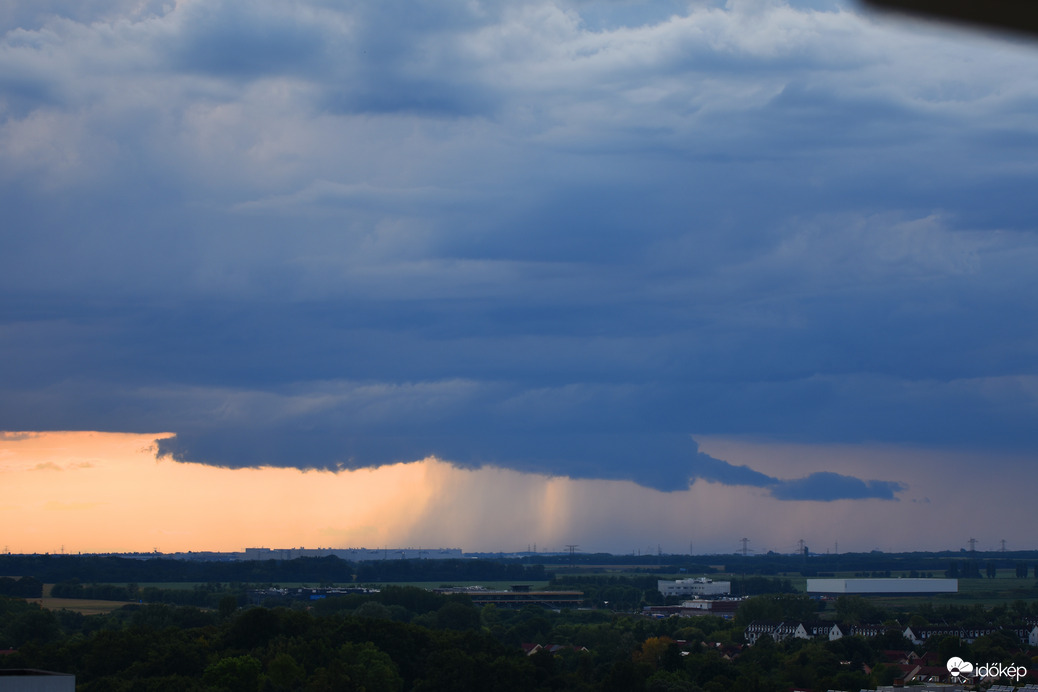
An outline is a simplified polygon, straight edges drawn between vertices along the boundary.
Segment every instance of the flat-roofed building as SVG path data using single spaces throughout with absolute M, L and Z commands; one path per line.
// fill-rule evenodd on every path
M 700 577 L 675 580 L 658 580 L 658 590 L 664 596 L 693 596 L 697 597 L 725 595 L 731 593 L 731 581 L 721 581 L 715 582 L 708 578 Z
M 713 598 L 711 599 L 702 599 L 686 600 L 680 605 L 664 606 L 666 605 L 645 606 L 642 611 L 648 615 L 656 617 L 676 616 L 691 617 L 706 615 L 711 615 L 731 620 L 744 598 Z
M 830 578 L 808 578 L 807 583 L 807 592 L 821 594 L 914 594 L 957 593 L 957 579 L 934 578 L 854 578 L 850 579 Z
M 7 669 L 0 671 L 0 692 L 75 692 L 75 675 L 32 669 Z

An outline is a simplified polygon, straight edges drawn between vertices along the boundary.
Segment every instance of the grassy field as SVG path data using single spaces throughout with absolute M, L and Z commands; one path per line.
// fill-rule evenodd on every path
M 440 580 L 436 581 L 392 582 L 387 583 L 355 584 L 355 586 L 374 586 L 375 588 L 389 586 L 409 586 L 427 589 L 435 589 L 445 586 L 463 587 L 472 586 L 482 586 L 489 590 L 509 590 L 512 585 L 528 585 L 531 590 L 540 590 L 548 587 L 549 581 L 523 581 L 519 580 L 511 581 L 458 581 L 446 582 Z
M 52 610 L 66 609 L 88 615 L 108 613 L 135 602 L 66 598 L 56 598 L 51 596 L 52 584 L 44 584 L 43 598 L 25 599 L 31 602 L 39 603 L 42 607 Z M 467 581 L 463 582 L 452 582 L 451 586 L 482 586 L 490 590 L 507 590 L 514 584 L 524 584 L 534 590 L 545 589 L 548 585 L 547 581 Z M 206 582 L 169 582 L 167 583 L 138 583 L 139 588 L 151 587 L 188 590 L 192 589 L 197 585 L 204 585 Z M 403 586 L 411 586 L 428 589 L 434 589 L 445 585 L 440 581 L 433 582 L 395 582 L 388 584 L 372 584 L 376 587 L 392 585 Z M 317 587 L 316 583 L 286 583 L 277 585 L 282 588 Z M 349 583 L 340 586 L 357 586 L 357 584 Z M 125 583 L 115 583 L 119 586 L 125 586 Z
M 75 599 L 55 598 L 51 596 L 52 584 L 43 584 L 43 598 L 25 599 L 29 602 L 34 602 L 49 610 L 59 610 L 64 609 L 78 612 L 85 615 L 106 614 L 131 603 L 130 601 L 115 601 L 84 599 Z
M 460 581 L 448 582 L 452 586 L 483 586 L 492 590 L 507 589 L 514 584 L 529 585 L 531 589 L 542 589 L 548 585 L 548 581 L 531 581 L 512 580 L 508 581 Z M 375 582 L 365 583 L 353 582 L 333 583 L 331 587 L 388 586 L 411 586 L 428 589 L 438 588 L 448 583 L 441 580 L 434 581 L 390 582 Z M 175 589 L 190 590 L 196 586 L 205 586 L 205 582 L 172 582 L 168 583 L 137 583 L 138 588 L 154 587 L 162 589 Z M 322 585 L 317 582 L 278 582 L 274 585 L 280 588 L 316 588 Z M 125 583 L 118 583 L 119 586 L 125 586 Z
M 959 592 L 955 594 L 944 594 L 928 596 L 868 596 L 879 605 L 895 610 L 913 610 L 925 603 L 955 605 L 982 605 L 986 607 L 1010 604 L 1016 600 L 1033 601 L 1038 600 L 1038 589 L 1033 578 L 1018 579 L 1013 569 L 998 571 L 995 579 L 959 579 Z M 51 598 L 51 585 L 44 585 L 43 599 L 31 599 L 50 609 L 66 608 L 86 614 L 107 613 L 130 602 Z M 450 582 L 452 586 L 480 586 L 492 590 L 507 590 L 514 584 L 523 584 L 534 590 L 548 588 L 548 581 L 510 581 L 464 581 Z M 161 589 L 190 590 L 198 586 L 205 586 L 206 582 L 157 582 L 136 584 L 140 588 L 155 587 Z M 645 576 L 644 566 L 632 568 L 622 565 L 598 565 L 594 567 L 614 575 Z M 740 574 L 717 573 L 708 575 L 682 573 L 667 575 L 652 575 L 661 579 L 673 579 L 706 576 L 718 581 L 741 578 Z M 374 587 L 394 585 L 434 589 L 446 585 L 442 580 L 365 584 Z M 773 576 L 789 580 L 797 591 L 806 592 L 806 578 L 797 573 L 784 573 Z M 587 574 L 587 570 L 566 566 L 558 571 L 558 576 Z M 277 585 L 283 588 L 316 587 L 318 583 L 286 582 Z M 854 572 L 835 573 L 836 578 L 855 578 Z M 892 572 L 891 577 L 909 577 L 907 573 Z M 360 586 L 361 584 L 349 583 L 338 586 Z
M 127 601 L 112 601 L 81 599 L 70 599 L 45 597 L 37 599 L 25 599 L 31 602 L 39 603 L 44 608 L 51 610 L 59 610 L 63 609 L 77 612 L 86 615 L 106 614 L 131 603 Z

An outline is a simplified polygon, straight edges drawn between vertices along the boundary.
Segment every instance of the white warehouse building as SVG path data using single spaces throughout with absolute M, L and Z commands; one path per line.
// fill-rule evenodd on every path
M 957 593 L 958 579 L 932 578 L 876 578 L 830 579 L 810 578 L 807 581 L 807 592 L 821 594 L 916 594 Z
M 717 596 L 729 594 L 731 590 L 731 582 L 727 581 L 716 582 L 704 577 L 675 580 L 658 580 L 658 590 L 664 596 Z

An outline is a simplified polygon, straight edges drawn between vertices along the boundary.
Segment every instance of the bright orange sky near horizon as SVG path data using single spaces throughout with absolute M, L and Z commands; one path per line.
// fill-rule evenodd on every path
M 69 552 L 134 551 L 239 550 L 247 546 L 314 547 L 342 544 L 380 545 L 424 508 L 427 493 L 423 475 L 401 465 L 341 474 L 290 469 L 226 469 L 155 458 L 154 440 L 164 435 L 81 432 L 8 434 L 0 440 L 0 472 L 5 490 L 0 512 L 5 525 L 20 527 L 2 539 L 11 552 Z M 349 525 L 345 530 L 329 524 L 332 517 Z
M 941 468 L 962 467 L 972 460 L 924 450 L 765 444 L 721 438 L 705 439 L 703 447 L 718 455 L 781 477 L 797 477 L 818 468 L 904 480 L 909 489 L 899 501 L 788 502 L 774 499 L 761 489 L 697 482 L 687 491 L 665 493 L 623 481 L 583 480 L 524 473 L 492 467 L 462 468 L 434 459 L 337 473 L 280 468 L 229 469 L 155 458 L 155 435 L 89 432 L 7 433 L 0 433 L 0 526 L 4 527 L 0 548 L 16 553 L 240 551 L 247 547 L 306 548 L 451 547 L 471 551 L 522 551 L 536 544 L 541 551 L 559 551 L 572 542 L 588 552 L 727 552 L 737 550 L 739 537 L 749 536 L 753 550 L 790 552 L 801 537 L 817 552 L 839 543 L 841 550 L 953 549 L 974 534 L 987 546 L 1007 537 L 1011 548 L 1033 548 L 1025 526 L 1004 526 L 991 536 L 977 530 L 979 515 L 987 513 L 961 475 L 942 473 Z M 1023 482 L 1006 485 L 1000 503 L 1028 502 L 1030 484 Z M 917 535 L 947 536 L 947 544 L 919 546 L 912 540 Z M 998 474 L 998 459 L 986 459 L 988 475 Z M 1008 460 L 1008 467 L 1019 468 L 1019 461 Z
M 460 547 L 463 539 L 470 550 L 478 532 L 488 530 L 489 540 L 496 540 L 497 530 L 517 519 L 508 509 L 520 507 L 527 529 L 522 542 L 508 547 L 519 551 L 553 533 L 547 528 L 560 525 L 559 509 L 567 504 L 565 487 L 573 481 L 493 468 L 468 471 L 434 459 L 336 473 L 271 467 L 232 469 L 155 458 L 155 439 L 165 436 L 98 432 L 0 433 L 0 478 L 6 493 L 0 504 L 0 521 L 8 527 L 0 546 L 11 552 L 118 552 L 239 551 L 246 547 Z

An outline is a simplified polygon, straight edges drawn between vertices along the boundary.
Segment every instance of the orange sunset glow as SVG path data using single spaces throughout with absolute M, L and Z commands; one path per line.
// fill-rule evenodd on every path
M 6 434 L 0 441 L 0 473 L 6 493 L 0 511 L 6 525 L 19 527 L 2 539 L 11 552 L 72 552 L 137 551 L 238 550 L 247 545 L 326 546 L 333 543 L 379 545 L 396 536 L 421 513 L 429 499 L 428 464 L 399 465 L 339 474 L 268 468 L 231 470 L 156 458 L 153 442 L 159 435 L 82 432 Z
M 505 540 L 514 550 L 532 543 L 564 542 L 581 504 L 576 481 L 494 468 L 462 469 L 435 459 L 337 473 L 269 467 L 230 469 L 156 458 L 154 441 L 165 435 L 87 432 L 0 433 L 0 477 L 7 492 L 0 506 L 0 520 L 9 528 L 0 544 L 11 552 L 127 552 L 236 551 L 248 547 L 352 547 L 407 546 L 489 548 Z M 600 499 L 612 498 L 617 486 L 633 488 L 631 483 L 594 482 Z M 592 517 L 609 510 L 603 505 Z M 516 525 L 525 527 L 517 537 Z
M 762 490 L 697 481 L 688 490 L 665 493 L 624 481 L 576 479 L 527 473 L 495 467 L 461 468 L 434 458 L 367 469 L 333 472 L 270 467 L 230 469 L 155 457 L 155 440 L 164 435 L 87 432 L 0 433 L 0 480 L 5 492 L 0 504 L 0 521 L 5 528 L 0 548 L 17 553 L 240 551 L 247 547 L 306 548 L 451 547 L 471 551 L 562 550 L 566 544 L 577 543 L 586 551 L 643 552 L 728 551 L 742 535 L 752 536 L 759 549 L 782 551 L 800 536 L 819 546 L 839 544 L 846 549 L 896 549 L 896 537 L 880 529 L 892 517 L 911 526 L 926 526 L 953 536 L 969 530 L 969 515 L 934 513 L 932 499 L 968 502 L 968 490 L 940 473 L 943 464 L 965 465 L 971 459 L 921 450 L 759 443 L 720 438 L 705 439 L 704 448 L 787 477 L 822 464 L 842 473 L 863 467 L 904 480 L 910 489 L 904 501 L 781 502 Z M 785 517 L 782 528 L 759 521 L 759 511 Z M 1019 460 L 988 458 L 989 467 L 1014 466 Z M 1023 502 L 1026 484 L 1007 490 Z

